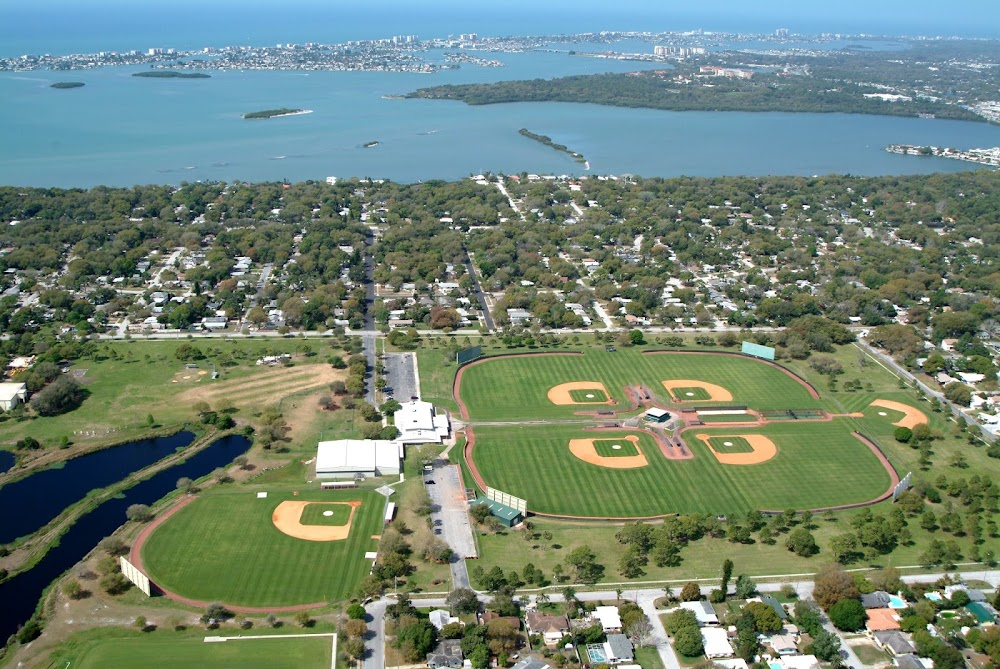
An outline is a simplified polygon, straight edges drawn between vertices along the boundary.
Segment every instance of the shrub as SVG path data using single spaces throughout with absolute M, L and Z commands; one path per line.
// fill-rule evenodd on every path
M 897 442 L 909 444 L 913 438 L 913 433 L 911 429 L 906 427 L 897 427 L 894 432 L 894 437 Z

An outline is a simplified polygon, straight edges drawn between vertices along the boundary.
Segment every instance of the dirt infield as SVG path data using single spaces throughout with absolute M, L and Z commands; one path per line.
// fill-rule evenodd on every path
M 610 457 L 602 456 L 597 453 L 595 445 L 595 439 L 574 439 L 569 441 L 569 450 L 577 458 L 591 464 L 611 469 L 632 469 L 647 466 L 648 462 L 645 456 L 641 451 L 635 456 Z M 635 435 L 628 435 L 621 439 L 632 442 L 638 450 L 639 437 Z
M 731 392 L 721 386 L 698 380 L 692 380 L 676 379 L 661 382 L 665 389 L 674 397 L 676 402 L 693 402 L 700 401 L 723 402 L 728 402 L 734 400 Z M 700 388 L 706 391 L 709 395 L 709 399 L 696 400 L 677 395 L 673 390 L 682 388 Z
M 721 435 L 699 433 L 694 435 L 707 446 L 714 456 L 721 464 L 734 465 L 749 465 L 763 463 L 775 457 L 777 453 L 777 448 L 772 440 L 762 435 L 749 434 Z M 710 442 L 710 438 L 724 438 L 728 436 L 744 439 L 754 450 L 750 453 L 720 453 L 713 448 Z
M 928 423 L 926 415 L 914 407 L 901 403 L 895 401 L 879 399 L 872 402 L 870 406 L 885 408 L 905 414 L 903 418 L 892 424 L 901 427 L 912 428 L 920 424 Z
M 275 509 L 272 515 L 272 521 L 277 529 L 288 536 L 309 541 L 321 542 L 343 540 L 348 538 L 356 509 L 361 505 L 361 501 L 339 502 L 283 501 Z M 313 525 L 303 525 L 300 521 L 304 508 L 311 504 L 321 504 L 325 505 L 334 504 L 348 505 L 352 507 L 350 517 L 345 525 L 337 526 Z
M 547 396 L 548 400 L 554 404 L 561 405 L 613 404 L 614 402 L 603 383 L 599 382 L 580 381 L 563 383 L 548 389 Z M 583 391 L 592 390 L 603 392 L 607 400 L 600 400 L 595 398 L 594 401 L 577 401 L 573 399 L 569 391 L 578 390 Z

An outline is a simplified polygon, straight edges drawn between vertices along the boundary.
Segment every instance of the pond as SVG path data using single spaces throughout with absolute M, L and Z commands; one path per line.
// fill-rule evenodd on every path
M 126 521 L 126 509 L 133 504 L 152 504 L 174 490 L 178 479 L 182 477 L 197 479 L 232 461 L 249 450 L 252 442 L 239 434 L 217 440 L 185 461 L 164 470 L 126 490 L 121 496 L 107 500 L 80 518 L 63 536 L 58 546 L 54 547 L 35 567 L 14 577 L 0 585 L 0 639 L 5 639 L 30 618 L 45 588 L 55 579 L 78 562 L 105 537 L 111 534 Z M 95 590 L 99 587 L 96 580 L 81 581 L 85 589 Z

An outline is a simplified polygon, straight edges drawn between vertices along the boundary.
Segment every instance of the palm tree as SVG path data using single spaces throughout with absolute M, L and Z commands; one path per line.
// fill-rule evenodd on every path
M 547 593 L 543 592 L 535 595 L 535 603 L 540 607 L 548 603 L 550 599 Z
M 576 590 L 573 586 L 568 586 L 563 589 L 562 593 L 565 601 L 568 602 L 576 600 Z

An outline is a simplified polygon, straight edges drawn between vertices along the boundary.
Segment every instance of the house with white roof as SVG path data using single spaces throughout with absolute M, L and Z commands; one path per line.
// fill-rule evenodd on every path
M 734 657 L 735 653 L 729 641 L 727 631 L 718 627 L 704 627 L 700 630 L 702 636 L 705 656 L 709 659 Z
M 614 633 L 621 632 L 622 628 L 622 622 L 616 606 L 597 606 L 594 611 L 592 617 L 601 623 L 603 633 Z

